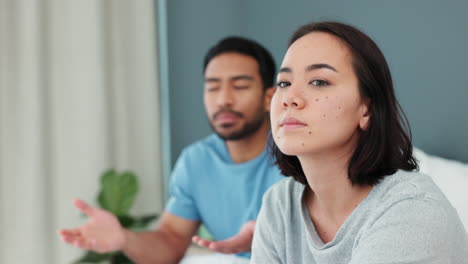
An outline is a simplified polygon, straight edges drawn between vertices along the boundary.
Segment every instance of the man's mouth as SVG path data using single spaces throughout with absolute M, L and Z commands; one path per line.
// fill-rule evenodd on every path
M 218 112 L 214 114 L 213 119 L 215 122 L 223 126 L 228 125 L 228 126 L 232 124 L 237 121 L 237 120 L 243 116 L 241 113 L 230 110 L 221 110 L 223 111 L 218 111 Z

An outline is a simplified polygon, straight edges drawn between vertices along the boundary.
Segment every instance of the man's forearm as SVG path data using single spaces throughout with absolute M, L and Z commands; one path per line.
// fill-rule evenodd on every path
M 126 241 L 123 250 L 124 253 L 135 262 L 139 264 L 172 264 L 178 263 L 183 256 L 190 243 L 190 240 L 181 239 L 161 230 L 142 232 L 134 232 L 126 230 L 125 235 Z

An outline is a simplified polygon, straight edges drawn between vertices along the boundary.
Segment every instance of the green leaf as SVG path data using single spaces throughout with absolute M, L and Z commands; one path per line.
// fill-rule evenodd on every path
M 110 263 L 113 264 L 132 264 L 135 263 L 131 261 L 126 255 L 121 252 L 118 252 L 112 256 Z
M 132 226 L 134 224 L 135 220 L 133 217 L 126 215 L 122 215 L 124 216 L 118 216 L 118 219 L 122 227 L 128 228 Z
M 98 196 L 98 203 L 101 208 L 105 209 L 109 208 L 108 202 L 104 196 L 104 191 L 105 179 L 107 179 L 110 177 L 116 177 L 117 172 L 115 170 L 111 169 L 107 170 L 109 171 L 104 172 L 101 176 L 100 182 L 101 184 L 101 189 Z
M 146 230 L 147 226 L 153 221 L 158 218 L 158 214 L 151 214 L 153 215 L 149 215 L 137 217 L 133 217 L 128 215 L 118 216 L 118 219 L 121 225 L 126 228 L 135 231 L 141 231 Z
M 157 214 L 151 214 L 153 215 L 148 215 L 134 218 L 134 222 L 131 226 L 131 229 L 137 231 L 146 229 L 147 226 L 156 219 L 157 219 L 159 215 Z
M 119 174 L 114 170 L 109 170 L 103 174 L 101 178 L 101 192 L 99 193 L 98 200 L 99 205 L 104 209 L 109 211 L 117 216 L 121 216 L 126 215 L 133 204 L 134 200 L 138 191 L 138 184 L 137 179 L 134 173 L 127 171 Z
M 204 225 L 201 225 L 198 230 L 198 236 L 199 236 L 204 239 L 209 240 L 215 240 L 214 237 L 208 230 Z
M 98 263 L 107 260 L 111 258 L 112 253 L 98 253 L 91 251 L 87 251 L 87 253 L 82 257 L 74 262 L 73 261 L 74 264 L 87 263 Z

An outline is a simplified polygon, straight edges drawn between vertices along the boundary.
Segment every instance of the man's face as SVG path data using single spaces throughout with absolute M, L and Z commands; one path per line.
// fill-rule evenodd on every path
M 204 103 L 208 118 L 213 129 L 220 137 L 226 140 L 238 140 L 249 136 L 256 132 L 261 126 L 268 116 L 269 106 L 269 102 L 267 102 L 260 75 L 258 63 L 252 57 L 237 53 L 223 53 L 213 58 L 208 64 L 205 71 L 204 82 Z

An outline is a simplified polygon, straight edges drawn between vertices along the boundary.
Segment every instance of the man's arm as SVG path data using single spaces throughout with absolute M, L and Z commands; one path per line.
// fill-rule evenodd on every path
M 122 228 L 115 216 L 104 210 L 90 206 L 80 200 L 74 200 L 75 206 L 89 217 L 89 221 L 84 225 L 78 228 L 59 230 L 59 234 L 65 242 L 86 250 L 92 250 L 98 252 L 124 251 L 126 255 L 136 262 L 141 264 L 150 263 L 177 263 L 183 256 L 190 243 L 192 237 L 199 226 L 199 222 L 187 220 L 176 216 L 166 212 L 162 215 L 158 228 L 154 231 L 140 232 L 133 232 Z
M 162 216 L 159 227 L 155 231 L 143 232 L 133 232 L 125 230 L 125 242 L 123 250 L 125 254 L 137 263 L 143 264 L 162 263 L 178 263 L 185 253 L 191 241 L 192 236 L 195 234 L 200 224 L 199 222 L 187 220 L 166 212 Z

